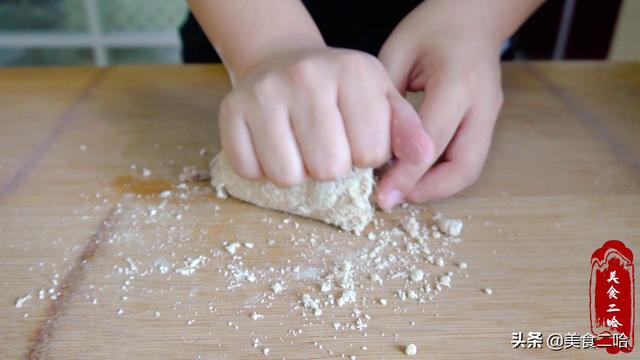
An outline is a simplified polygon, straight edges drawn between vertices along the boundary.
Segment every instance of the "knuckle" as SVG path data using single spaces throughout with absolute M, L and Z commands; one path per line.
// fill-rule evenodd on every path
M 341 59 L 342 65 L 351 75 L 362 76 L 369 74 L 373 64 L 375 63 L 372 58 L 372 55 L 367 54 L 354 51 L 348 51 L 341 55 Z
M 347 174 L 350 169 L 350 165 L 345 165 L 345 162 L 331 161 L 322 161 L 321 163 L 311 167 L 309 170 L 314 178 L 321 181 L 332 181 L 340 178 Z
M 353 161 L 355 166 L 360 167 L 378 167 L 382 165 L 387 161 L 388 157 L 388 153 L 383 149 L 379 149 L 371 148 L 373 149 L 358 150 L 354 151 L 353 155 Z
M 296 62 L 289 67 L 287 71 L 289 78 L 296 84 L 306 86 L 314 83 L 315 78 L 316 66 L 313 60 L 307 59 L 301 59 Z
M 266 75 L 256 80 L 253 85 L 253 92 L 258 96 L 270 94 L 274 93 L 276 91 L 277 81 L 273 75 Z
M 280 172 L 271 177 L 271 181 L 277 186 L 287 188 L 299 185 L 304 182 L 304 177 L 302 174 L 298 174 L 290 171 L 291 172 Z
M 243 166 L 239 166 L 235 169 L 238 174 L 239 175 L 244 178 L 250 180 L 258 180 L 262 178 L 262 175 L 260 169 L 252 166 L 241 165 Z
M 252 165 L 250 161 L 242 161 L 238 155 L 233 148 L 230 149 L 224 148 L 224 151 L 227 152 L 227 156 L 234 171 L 241 177 L 245 179 L 253 180 L 257 180 L 261 178 L 262 174 L 260 168 Z

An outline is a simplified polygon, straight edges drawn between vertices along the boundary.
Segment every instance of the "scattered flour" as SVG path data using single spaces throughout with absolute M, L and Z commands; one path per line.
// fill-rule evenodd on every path
M 175 269 L 175 272 L 181 275 L 186 276 L 192 275 L 197 270 L 207 262 L 207 258 L 201 255 L 194 258 L 189 257 L 184 260 L 183 267 Z
M 157 240 L 147 258 L 124 251 L 118 254 L 118 261 L 127 263 L 114 266 L 113 276 L 121 276 L 122 305 L 115 314 L 129 316 L 127 301 L 133 290 L 141 287 L 134 281 L 149 274 L 165 277 L 170 285 L 174 279 L 190 280 L 175 275 L 189 276 L 201 269 L 203 274 L 221 277 L 227 283 L 214 289 L 198 283 L 189 294 L 194 298 L 199 288 L 214 294 L 204 312 L 221 315 L 224 307 L 216 304 L 215 294 L 234 293 L 245 298 L 244 307 L 237 309 L 237 314 L 266 325 L 275 320 L 282 322 L 267 309 L 284 303 L 290 305 L 289 313 L 277 315 L 287 317 L 287 324 L 296 323 L 294 316 L 300 317 L 294 328 L 284 330 L 280 339 L 252 333 L 254 349 L 269 357 L 277 341 L 293 343 L 295 337 L 302 336 L 305 326 L 327 326 L 337 336 L 353 337 L 349 332 L 358 332 L 363 336 L 380 326 L 367 312 L 371 306 L 381 306 L 380 311 L 402 313 L 414 306 L 432 301 L 438 294 L 452 287 L 453 271 L 466 275 L 467 264 L 456 260 L 451 246 L 461 242 L 462 221 L 439 216 L 429 217 L 423 207 L 405 206 L 382 218 L 373 219 L 364 236 L 343 232 L 317 231 L 318 224 L 310 224 L 282 214 L 265 216 L 259 226 L 264 226 L 265 239 L 254 238 L 231 219 L 228 225 L 234 227 L 236 237 L 223 243 L 215 234 L 187 222 L 193 203 L 187 201 L 202 194 L 207 196 L 207 206 L 214 216 L 223 215 L 224 202 L 210 203 L 211 189 L 207 188 L 198 194 L 196 183 L 205 176 L 194 167 L 184 168 L 179 184 L 158 194 L 153 204 L 131 201 L 117 207 L 132 229 L 108 240 L 114 246 L 137 241 L 145 235 Z M 354 354 L 333 351 L 325 344 L 316 344 L 323 357 L 356 358 Z M 54 299 L 57 295 L 54 284 L 51 288 L 36 290 L 38 300 Z M 198 316 L 194 303 L 194 312 L 178 313 L 177 317 L 189 325 L 194 324 Z M 268 258 L 282 251 L 287 255 L 279 261 L 268 263 L 254 259 Z M 16 299 L 15 308 L 22 307 L 33 298 L 31 293 Z M 176 311 L 186 308 L 187 301 L 178 298 L 172 308 Z M 406 355 L 416 355 L 417 347 L 410 343 L 405 349 Z M 194 254 L 195 243 L 202 252 L 185 258 L 175 254 Z M 231 331 L 245 325 L 233 321 L 228 323 Z M 97 304 L 96 293 L 86 297 L 91 304 Z M 159 317 L 159 309 L 150 309 L 148 316 Z M 357 345 L 353 352 L 373 348 Z M 383 338 L 399 339 L 389 334 L 382 334 Z M 223 186 L 218 195 L 227 196 Z M 489 295 L 493 292 L 487 288 L 482 290 Z M 249 325 L 257 328 L 257 324 L 248 320 Z

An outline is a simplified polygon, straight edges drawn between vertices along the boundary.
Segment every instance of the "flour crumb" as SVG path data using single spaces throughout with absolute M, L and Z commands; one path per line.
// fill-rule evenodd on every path
M 228 194 L 226 190 L 225 189 L 224 184 L 220 183 L 221 184 L 217 184 L 213 187 L 215 188 L 216 196 L 219 199 L 226 199 L 228 198 Z
M 28 294 L 17 298 L 15 302 L 15 306 L 16 308 L 20 308 L 24 306 L 32 297 L 32 294 L 30 293 Z
M 484 291 L 483 292 L 487 295 L 491 295 L 493 294 L 493 290 L 490 288 L 486 288 L 482 290 Z
M 253 312 L 251 315 L 251 319 L 255 321 L 264 319 L 264 315 L 256 313 L 257 312 Z
M 345 290 L 338 299 L 336 304 L 340 307 L 341 307 L 349 303 L 355 302 L 357 297 L 357 293 L 353 290 Z
M 458 265 L 459 268 L 462 269 L 467 269 L 468 267 L 467 263 L 465 262 L 460 262 Z
M 405 349 L 405 354 L 409 356 L 415 356 L 417 353 L 417 347 L 416 345 L 411 343 L 412 344 L 408 344 Z
M 171 266 L 169 262 L 165 259 L 163 258 L 159 258 L 155 260 L 154 265 L 157 270 L 162 274 L 166 274 L 167 273 L 171 270 Z
M 284 286 L 282 282 L 276 282 L 271 286 L 271 290 L 272 290 L 274 294 L 279 294 L 283 292 L 284 288 Z
M 410 273 L 410 277 L 411 281 L 416 282 L 422 281 L 424 277 L 424 273 L 422 270 L 418 269 L 412 269 Z
M 440 277 L 439 281 L 439 285 L 449 287 L 447 288 L 451 288 L 451 279 L 450 275 L 447 274 Z
M 320 301 L 321 300 L 312 298 L 310 295 L 305 293 L 302 298 L 302 302 L 304 307 L 309 309 L 314 310 L 314 315 L 319 317 L 322 313 L 322 311 L 320 307 Z
M 456 237 L 460 235 L 462 231 L 463 226 L 463 222 L 459 219 L 447 218 L 440 217 L 437 221 L 438 221 L 438 227 L 440 231 L 448 235 Z
M 409 216 L 405 218 L 401 221 L 401 223 L 402 229 L 412 238 L 416 240 L 421 239 L 420 228 L 420 226 L 414 216 Z
M 233 242 L 225 245 L 225 250 L 231 254 L 235 254 L 237 249 L 241 246 L 241 244 L 237 242 Z
M 180 268 L 175 269 L 175 272 L 181 275 L 186 276 L 192 275 L 197 270 L 208 260 L 205 256 L 201 255 L 195 258 L 188 257 L 184 260 L 183 264 L 184 266 Z

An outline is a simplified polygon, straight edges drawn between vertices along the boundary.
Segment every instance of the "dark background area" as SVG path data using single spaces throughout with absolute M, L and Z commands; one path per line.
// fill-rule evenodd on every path
M 503 55 L 505 60 L 522 58 L 529 59 L 606 59 L 612 41 L 622 0 L 548 0 L 528 19 L 512 38 L 512 47 Z M 564 19 L 567 27 L 565 47 L 561 43 L 561 25 Z

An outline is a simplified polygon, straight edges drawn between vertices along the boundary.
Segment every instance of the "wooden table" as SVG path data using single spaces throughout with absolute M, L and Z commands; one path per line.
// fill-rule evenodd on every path
M 59 359 L 153 359 L 338 358 L 341 353 L 361 359 L 404 359 L 403 346 L 411 341 L 419 346 L 418 358 L 604 358 L 604 351 L 511 349 L 511 332 L 584 333 L 589 330 L 588 287 L 591 253 L 607 239 L 622 239 L 640 257 L 640 64 L 579 63 L 513 63 L 504 65 L 505 105 L 498 123 L 492 151 L 480 181 L 455 198 L 430 205 L 448 216 L 466 218 L 462 243 L 453 246 L 457 259 L 468 262 L 467 277 L 456 277 L 454 286 L 426 304 L 406 305 L 407 312 L 394 311 L 393 307 L 370 306 L 372 319 L 367 338 L 357 331 L 336 334 L 330 322 L 305 326 L 299 313 L 290 309 L 301 293 L 294 282 L 272 305 L 263 321 L 251 320 L 247 297 L 261 289 L 228 292 L 221 268 L 230 257 L 226 255 L 213 256 L 191 276 L 141 274 L 157 257 L 180 261 L 186 257 L 215 253 L 225 241 L 252 241 L 258 249 L 265 249 L 270 237 L 286 243 L 286 231 L 277 232 L 260 221 L 267 216 L 280 221 L 286 216 L 231 200 L 223 201 L 206 194 L 169 203 L 164 210 L 174 223 L 153 224 L 144 214 L 162 201 L 157 193 L 173 186 L 184 165 L 206 169 L 208 159 L 219 146 L 215 122 L 218 103 L 229 87 L 223 68 L 214 66 L 157 66 L 102 68 L 46 68 L 0 69 L 0 358 L 44 357 Z M 292 250 L 283 245 L 246 259 L 253 264 L 282 263 Z M 297 219 L 300 224 L 317 227 L 321 233 L 335 232 L 331 227 Z M 20 307 L 15 306 L 18 297 L 33 296 Z M 254 349 L 250 339 L 258 337 L 263 345 Z M 304 326 L 303 332 L 294 336 L 287 331 Z M 146 179 L 141 176 L 143 167 L 152 172 Z M 266 345 L 272 350 L 267 358 L 261 351 Z M 493 288 L 493 296 L 484 295 L 483 288 Z M 144 194 L 137 197 L 123 194 L 132 191 Z M 44 300 L 38 299 L 40 289 L 45 289 Z

